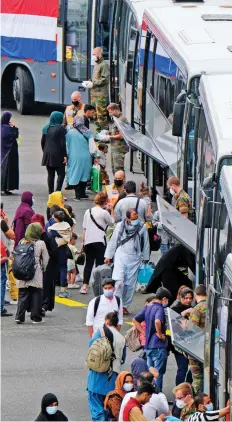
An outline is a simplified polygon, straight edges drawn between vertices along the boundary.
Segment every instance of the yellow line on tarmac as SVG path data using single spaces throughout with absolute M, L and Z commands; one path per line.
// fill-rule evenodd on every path
M 88 305 L 82 302 L 80 302 L 66 298 L 60 298 L 59 296 L 55 296 L 55 302 L 61 304 L 71 307 L 84 307 L 88 306 Z

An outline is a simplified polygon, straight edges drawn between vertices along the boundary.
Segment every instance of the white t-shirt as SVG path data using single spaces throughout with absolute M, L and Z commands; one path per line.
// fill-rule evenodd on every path
M 126 405 L 130 399 L 131 398 L 136 396 L 137 392 L 130 392 L 125 395 L 121 404 L 119 416 L 118 421 L 123 422 L 123 415 L 124 409 Z
M 102 230 L 98 228 L 94 222 L 92 220 L 90 216 L 90 210 L 86 210 L 83 221 L 83 229 L 85 229 L 86 230 L 85 235 L 85 245 L 92 243 L 98 242 L 105 243 L 104 238 L 105 234 Z M 113 218 L 111 216 L 108 211 L 105 210 L 98 206 L 95 206 L 95 207 L 91 209 L 92 215 L 98 224 L 104 229 L 106 229 L 108 225 L 109 226 L 113 226 L 114 222 Z
M 169 413 L 169 409 L 168 402 L 166 396 L 162 393 L 158 393 L 160 394 L 153 394 L 149 402 L 144 405 L 142 409 L 143 413 L 143 414 L 149 421 L 152 420 L 157 419 L 155 418 L 163 413 L 167 414 Z M 137 392 L 130 392 L 132 393 L 127 393 L 123 399 L 120 410 L 119 417 L 118 421 L 124 422 L 123 421 L 123 415 L 124 409 L 130 398 L 136 396 Z
M 86 321 L 86 325 L 89 326 L 93 326 L 93 328 L 94 334 L 98 329 L 103 327 L 105 321 L 105 317 L 109 312 L 118 311 L 119 325 L 123 325 L 123 315 L 122 302 L 120 299 L 120 306 L 118 310 L 118 305 L 117 300 L 114 296 L 112 300 L 111 301 L 108 297 L 107 299 L 104 294 L 102 294 L 100 300 L 96 315 L 94 318 L 94 305 L 96 298 L 93 298 L 89 303 L 87 311 Z

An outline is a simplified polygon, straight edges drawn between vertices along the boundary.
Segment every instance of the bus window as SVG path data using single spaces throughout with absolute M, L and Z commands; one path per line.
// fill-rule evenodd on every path
M 120 32 L 119 36 L 120 38 L 119 45 L 120 45 L 119 52 L 120 59 L 124 62 L 127 60 L 128 40 L 128 34 L 130 18 L 131 11 L 125 1 L 123 4 L 121 18 L 120 28 Z
M 95 42 L 95 46 L 100 46 L 103 50 L 103 55 L 105 59 L 109 59 L 109 31 L 112 23 L 113 9 L 113 0 L 109 0 L 107 15 L 106 20 L 105 22 L 100 21 L 101 1 L 99 0 L 97 1 L 96 20 L 96 29 Z
M 88 11 L 88 0 L 79 0 L 78 2 L 74 0 L 67 0 L 66 21 L 65 29 L 66 31 L 65 38 L 66 42 L 65 61 L 65 71 L 67 76 L 70 80 L 77 81 L 81 81 L 87 79 L 87 45 Z
M 154 99 L 154 85 L 153 78 L 154 60 L 155 56 L 154 55 L 155 41 L 155 37 L 153 36 L 151 36 L 149 51 L 148 62 L 147 81 L 147 88 L 148 90 Z
M 135 29 L 136 21 L 134 16 L 133 14 L 131 18 L 130 29 L 130 35 L 128 52 L 127 65 L 127 76 L 126 81 L 130 84 L 132 85 L 133 69 L 135 53 L 135 46 L 137 33 Z

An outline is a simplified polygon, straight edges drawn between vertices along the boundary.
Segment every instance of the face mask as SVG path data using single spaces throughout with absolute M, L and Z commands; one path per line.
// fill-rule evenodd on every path
M 114 184 L 118 187 L 122 186 L 123 184 L 123 180 L 114 179 Z
M 32 200 L 32 207 L 35 203 L 35 201 L 33 197 Z
M 176 402 L 176 406 L 180 409 L 184 409 L 182 408 L 186 407 L 186 403 L 181 399 L 177 399 Z
M 213 403 L 210 403 L 205 406 L 207 411 L 213 411 L 214 407 L 213 408 Z
M 103 289 L 103 290 L 105 297 L 109 298 L 113 297 L 114 293 L 114 291 L 113 290 L 109 290 Z
M 78 102 L 80 101 L 72 101 L 72 104 L 77 107 L 80 103 Z
M 92 57 L 92 62 L 96 62 L 97 60 L 97 58 L 94 54 Z
M 130 224 L 133 226 L 135 226 L 139 223 L 139 219 L 135 219 L 137 220 L 131 220 Z
M 163 305 L 162 303 L 163 308 L 167 308 L 168 307 L 168 303 L 164 303 Z
M 175 191 L 171 188 L 170 189 L 170 193 L 173 197 L 175 195 Z
M 129 383 L 125 383 L 123 384 L 123 388 L 126 392 L 130 392 L 133 388 L 133 384 Z
M 50 415 L 54 415 L 57 411 L 58 406 L 48 406 L 50 407 L 46 407 L 46 412 Z

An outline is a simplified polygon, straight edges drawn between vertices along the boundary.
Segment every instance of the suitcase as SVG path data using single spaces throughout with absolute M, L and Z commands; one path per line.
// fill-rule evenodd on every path
M 111 264 L 103 264 L 103 265 L 96 267 L 93 272 L 93 276 L 94 282 L 93 280 L 92 286 L 95 297 L 100 295 L 103 294 L 103 290 L 102 283 L 104 279 L 112 279 L 113 265 Z

